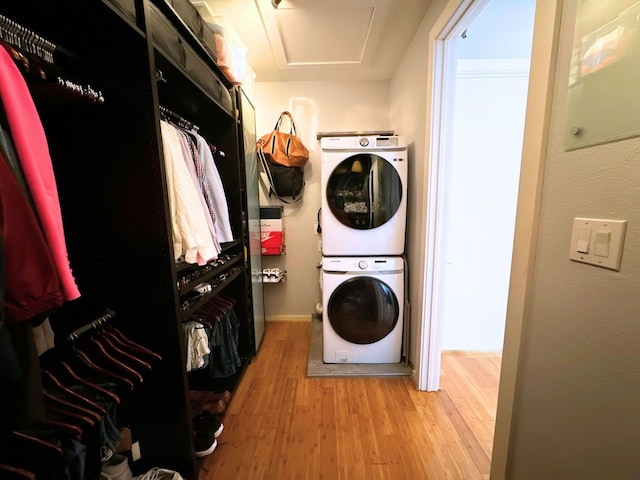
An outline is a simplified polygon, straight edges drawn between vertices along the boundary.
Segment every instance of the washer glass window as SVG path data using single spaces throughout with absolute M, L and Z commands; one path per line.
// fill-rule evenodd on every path
M 401 180 L 395 168 L 386 160 L 378 155 L 370 154 L 357 154 L 342 161 L 333 171 L 328 179 L 326 192 L 327 202 L 332 213 L 342 224 L 355 229 L 371 229 L 381 226 L 393 217 L 400 206 L 403 193 Z
M 377 342 L 387 336 L 395 327 L 398 321 L 399 313 L 399 307 L 397 299 L 393 291 L 387 284 L 376 278 L 370 277 L 354 277 L 342 283 L 334 290 L 329 299 L 327 315 L 331 325 L 336 333 L 347 341 L 357 344 L 371 344 Z

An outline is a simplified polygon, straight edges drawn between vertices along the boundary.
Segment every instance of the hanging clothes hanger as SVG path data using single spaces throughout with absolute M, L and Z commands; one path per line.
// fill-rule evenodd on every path
M 77 402 L 90 410 L 94 411 L 100 415 L 105 415 L 107 412 L 105 408 L 101 405 L 73 390 L 66 386 L 47 369 L 41 369 L 43 377 L 43 383 L 46 385 L 47 381 L 54 385 L 58 390 L 65 394 L 71 399 L 77 400 Z
M 45 410 L 47 409 L 47 405 L 59 410 L 63 410 L 83 417 L 83 420 L 89 422 L 91 427 L 101 420 L 101 415 L 100 415 L 93 411 L 76 404 L 59 394 L 55 394 L 43 388 L 43 394 L 45 402 Z
M 224 312 L 222 311 L 215 305 L 211 301 L 203 306 L 200 310 L 200 312 L 204 313 L 210 316 L 214 321 L 219 322 L 224 316 Z
M 56 433 L 50 430 L 34 430 L 24 431 L 20 430 L 12 432 L 0 438 L 0 463 L 24 470 L 33 474 L 38 480 L 45 479 L 59 478 L 57 474 L 63 464 L 63 451 L 60 445 L 60 440 Z M 6 478 L 3 474 L 10 470 L 5 468 L 0 471 L 0 478 Z
M 95 421 L 91 418 L 67 409 L 61 408 L 49 403 L 45 403 L 45 414 L 52 416 L 59 421 L 72 424 L 73 425 L 81 430 L 95 426 Z
M 110 327 L 101 332 L 112 341 L 116 347 L 121 349 L 128 353 L 145 362 L 149 365 L 148 369 L 152 369 L 153 363 L 162 358 L 158 355 L 151 355 L 146 351 L 140 348 L 137 348 L 131 344 L 123 341 Z
M 82 350 L 76 350 L 75 355 L 79 362 L 92 371 L 114 381 L 121 383 L 131 390 L 134 388 L 134 383 L 128 378 L 118 373 L 98 365 L 88 356 Z
M 45 416 L 39 419 L 34 423 L 38 426 L 42 426 L 60 433 L 62 436 L 72 438 L 79 441 L 82 437 L 84 429 L 77 425 L 63 421 L 57 418 L 53 418 Z
M 119 338 L 123 342 L 129 345 L 134 349 L 143 353 L 159 361 L 163 360 L 162 359 L 161 355 L 131 340 L 127 337 L 114 326 L 108 326 L 109 331 Z
M 213 328 L 211 320 L 207 317 L 203 315 L 193 315 L 186 321 L 191 321 L 199 323 L 204 326 L 208 328 Z
M 31 472 L 27 470 L 7 464 L 0 463 L 0 478 L 7 480 L 36 480 L 36 476 Z
M 126 360 L 130 364 L 132 363 L 146 372 L 150 372 L 152 368 L 151 364 L 122 348 L 117 344 L 112 339 L 106 332 L 101 332 L 100 335 L 96 336 L 95 340 L 103 344 L 106 350 L 110 350 L 116 354 L 121 356 L 121 360 Z
M 137 371 L 122 361 L 114 357 L 111 353 L 107 351 L 101 343 L 94 338 L 90 338 L 81 345 L 76 345 L 76 351 L 83 353 L 96 363 L 105 368 L 112 370 L 136 383 L 143 383 L 143 376 Z
M 19 431 L 12 432 L 13 440 L 19 449 L 21 445 L 28 447 L 41 447 L 42 452 L 52 453 L 61 457 L 63 454 L 62 448 L 58 445 L 49 440 L 42 438 L 40 438 L 31 433 L 27 433 Z
M 90 381 L 83 377 L 77 374 L 67 362 L 61 360 L 60 363 L 61 367 L 68 373 L 71 378 L 79 384 L 84 386 L 112 400 L 117 404 L 121 403 L 120 397 L 114 392 L 95 383 Z
M 134 385 L 143 381 L 143 374 L 147 373 L 151 367 L 149 363 L 138 355 L 124 355 L 122 350 L 112 340 L 113 335 L 105 335 L 107 329 L 121 341 L 131 345 L 130 341 L 120 332 L 111 325 L 111 320 L 117 315 L 114 311 L 107 308 L 105 313 L 88 323 L 76 329 L 67 335 L 67 345 L 79 360 L 86 366 L 110 379 L 120 381 L 125 380 L 128 387 L 132 389 Z M 146 352 L 151 351 L 136 344 L 136 349 Z M 155 354 L 150 355 L 155 358 L 160 356 Z

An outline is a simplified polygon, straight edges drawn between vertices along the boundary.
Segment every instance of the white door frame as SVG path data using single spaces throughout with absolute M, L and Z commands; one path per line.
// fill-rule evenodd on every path
M 448 220 L 448 201 L 450 182 L 451 135 L 453 122 L 453 108 L 455 93 L 455 41 L 490 0 L 463 0 L 453 14 L 445 12 L 442 17 L 449 18 L 435 39 L 433 47 L 433 67 L 432 116 L 430 137 L 427 194 L 426 248 L 425 249 L 423 314 L 422 318 L 428 318 L 428 328 L 423 329 L 425 335 L 421 350 L 419 388 L 434 391 L 439 389 L 441 358 L 441 346 L 444 291 L 444 274 L 446 265 L 445 244 L 445 236 Z

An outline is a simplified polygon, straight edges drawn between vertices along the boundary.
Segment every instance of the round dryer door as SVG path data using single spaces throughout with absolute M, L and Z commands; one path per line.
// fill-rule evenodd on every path
M 403 193 L 401 180 L 396 169 L 385 159 L 375 154 L 358 154 L 349 157 L 336 166 L 327 181 L 326 198 L 329 207 L 335 218 L 348 227 L 362 230 L 375 228 L 381 226 L 393 217 L 400 206 Z
M 370 344 L 375 343 L 387 336 L 395 327 L 398 321 L 399 313 L 399 306 L 396 296 L 389 286 L 376 278 L 370 277 L 354 277 L 342 283 L 334 290 L 329 299 L 327 309 L 328 318 L 333 329 L 340 337 L 354 344 Z

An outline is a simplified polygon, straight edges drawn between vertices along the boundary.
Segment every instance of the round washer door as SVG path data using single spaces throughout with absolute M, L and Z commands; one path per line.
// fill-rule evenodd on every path
M 399 316 L 399 306 L 395 294 L 387 284 L 376 278 L 370 277 L 354 277 L 342 283 L 334 290 L 329 299 L 327 307 L 327 313 L 330 324 L 336 333 L 345 340 L 355 344 L 370 344 L 378 342 L 389 334 L 396 326 Z
M 348 227 L 361 230 L 377 228 L 391 219 L 395 214 L 400 206 L 403 193 L 401 179 L 395 168 L 385 158 L 372 154 L 356 154 L 340 162 L 332 172 L 327 180 L 326 193 L 327 204 L 334 217 L 344 225 Z

